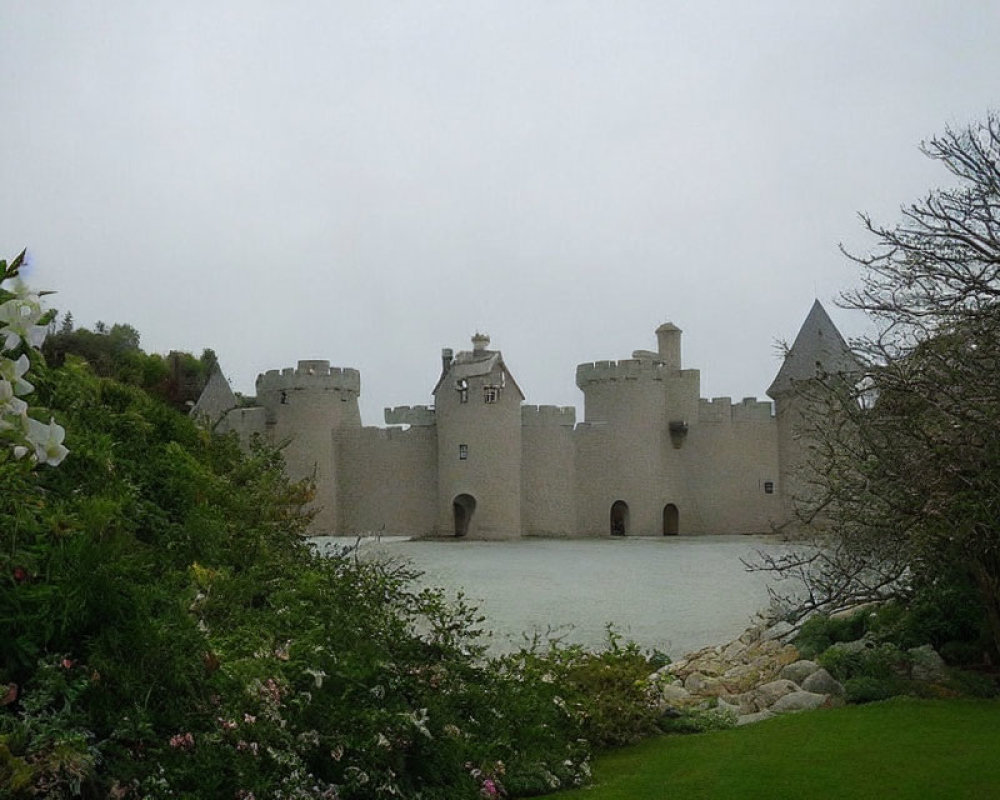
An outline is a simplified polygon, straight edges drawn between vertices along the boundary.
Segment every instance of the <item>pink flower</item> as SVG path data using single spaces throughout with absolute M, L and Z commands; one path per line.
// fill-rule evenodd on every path
M 494 781 L 487 777 L 482 783 L 481 792 L 482 796 L 488 798 L 498 797 L 499 791 Z
M 193 736 L 190 732 L 182 734 L 177 734 L 171 737 L 169 741 L 169 746 L 174 749 L 189 750 L 193 749 L 195 744 Z
M 240 752 L 250 752 L 255 758 L 258 754 L 259 748 L 258 742 L 251 742 L 249 743 L 244 740 L 237 741 L 236 749 Z

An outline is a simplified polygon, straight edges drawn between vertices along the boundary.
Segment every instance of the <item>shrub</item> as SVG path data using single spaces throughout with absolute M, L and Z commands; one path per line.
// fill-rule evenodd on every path
M 819 657 L 819 662 L 833 677 L 842 682 L 851 678 L 862 677 L 882 680 L 906 674 L 909 660 L 907 655 L 891 644 L 885 644 L 853 651 L 836 648 L 829 649 Z
M 811 659 L 823 652 L 834 643 L 854 641 L 864 636 L 868 629 L 870 614 L 869 610 L 860 610 L 848 616 L 836 618 L 821 614 L 817 614 L 809 618 L 802 626 L 794 642 L 803 658 Z
M 561 699 L 581 722 L 583 735 L 593 747 L 601 749 L 630 743 L 657 732 L 660 713 L 647 692 L 647 680 L 656 667 L 650 655 L 644 654 L 634 642 L 622 645 L 617 635 L 609 627 L 607 648 L 598 652 L 588 651 L 578 645 L 564 646 L 554 640 L 544 652 L 536 644 L 500 661 L 504 668 L 520 676 L 530 676 L 558 689 Z
M 908 687 L 905 682 L 893 677 L 886 677 L 882 678 L 867 676 L 860 676 L 844 680 L 845 697 L 847 702 L 857 704 L 886 700 L 891 697 L 906 693 Z

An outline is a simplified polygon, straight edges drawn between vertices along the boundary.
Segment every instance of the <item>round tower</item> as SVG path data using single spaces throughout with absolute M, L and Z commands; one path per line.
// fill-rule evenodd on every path
M 312 527 L 318 534 L 335 534 L 338 530 L 336 451 L 336 431 L 343 427 L 361 427 L 358 399 L 360 392 L 360 376 L 357 370 L 348 368 L 332 368 L 327 360 L 302 360 L 297 367 L 270 371 L 257 377 L 257 402 L 265 408 L 270 439 L 276 445 L 281 446 L 289 477 L 294 480 L 314 477 L 316 484 L 315 503 L 318 511 Z
M 511 538 L 522 534 L 521 507 L 521 404 L 523 395 L 504 364 L 501 353 L 489 349 L 489 337 L 478 332 L 473 338 L 473 350 L 461 352 L 452 358 L 449 350 L 443 353 L 443 372 L 435 391 L 435 412 L 438 441 L 438 509 L 437 530 L 439 534 L 473 538 Z
M 584 424 L 579 427 L 577 474 L 582 482 L 578 491 L 581 533 L 622 535 L 655 535 L 661 532 L 664 487 L 663 452 L 669 444 L 666 383 L 677 373 L 661 361 L 647 358 L 636 358 L 617 361 L 603 361 L 578 365 L 576 375 L 577 386 L 585 393 Z
M 815 500 L 816 474 L 824 469 L 815 450 L 815 430 L 825 422 L 824 409 L 817 403 L 823 392 L 817 392 L 817 379 L 820 375 L 849 377 L 857 372 L 858 364 L 847 344 L 819 301 L 816 300 L 799 331 L 767 393 L 774 400 L 778 439 L 779 489 L 787 520 L 792 520 L 797 510 L 808 508 Z

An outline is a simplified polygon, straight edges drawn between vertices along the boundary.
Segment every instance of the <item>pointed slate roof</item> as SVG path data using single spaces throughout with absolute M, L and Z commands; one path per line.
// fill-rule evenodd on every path
M 238 401 L 229 384 L 216 364 L 198 400 L 190 411 L 190 415 L 196 419 L 206 419 L 211 426 L 230 410 L 238 406 Z
M 857 370 L 858 365 L 847 344 L 817 298 L 809 312 L 767 393 L 771 397 L 794 390 L 795 382 L 816 378 L 818 367 L 827 373 L 851 372 Z

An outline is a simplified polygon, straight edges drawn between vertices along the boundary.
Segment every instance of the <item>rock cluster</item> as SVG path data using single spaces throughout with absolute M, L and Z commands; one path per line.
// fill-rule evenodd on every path
M 651 691 L 663 712 L 714 709 L 714 713 L 731 717 L 739 725 L 755 722 L 778 714 L 843 703 L 844 687 L 815 662 L 800 659 L 797 647 L 782 641 L 792 633 L 792 627 L 784 622 L 769 624 L 763 621 L 750 627 L 737 639 L 726 645 L 704 648 L 662 668 L 650 677 Z

